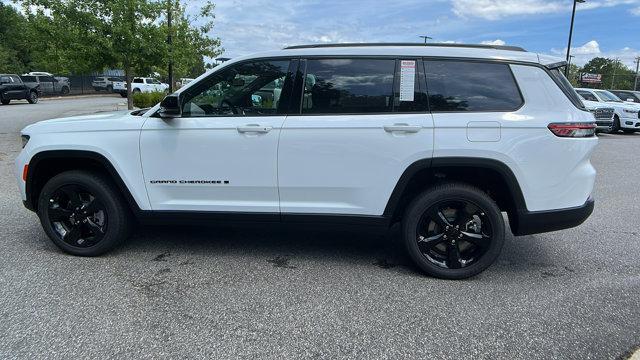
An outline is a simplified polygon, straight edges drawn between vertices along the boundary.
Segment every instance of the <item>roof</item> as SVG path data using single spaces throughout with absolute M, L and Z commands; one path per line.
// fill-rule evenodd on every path
M 236 58 L 226 62 L 222 66 L 226 67 L 236 62 L 254 58 L 309 56 L 394 56 L 401 57 L 405 56 L 428 57 L 445 57 L 502 60 L 524 62 L 547 65 L 554 64 L 563 64 L 563 59 L 555 57 L 528 52 L 519 47 L 490 45 L 460 44 L 428 44 L 404 43 L 350 43 L 346 44 L 321 44 L 292 46 L 279 50 L 269 51 Z

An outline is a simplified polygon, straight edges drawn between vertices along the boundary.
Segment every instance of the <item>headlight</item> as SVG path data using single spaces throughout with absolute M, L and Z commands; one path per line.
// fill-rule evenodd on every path
M 22 148 L 26 148 L 25 147 L 29 141 L 30 140 L 30 136 L 28 135 L 21 135 L 22 143 Z

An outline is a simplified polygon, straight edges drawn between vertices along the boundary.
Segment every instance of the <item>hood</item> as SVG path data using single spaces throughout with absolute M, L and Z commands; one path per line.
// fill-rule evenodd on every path
M 42 121 L 36 123 L 28 126 L 23 129 L 21 133 L 29 135 L 41 133 L 56 133 L 110 131 L 127 130 L 140 129 L 145 119 L 144 117 L 131 115 L 132 111 L 126 110 L 125 111 L 109 112 L 70 117 L 60 118 Z
M 614 107 L 606 103 L 599 102 L 586 100 L 582 100 L 582 101 L 586 108 L 590 110 L 594 110 L 600 108 L 612 108 Z

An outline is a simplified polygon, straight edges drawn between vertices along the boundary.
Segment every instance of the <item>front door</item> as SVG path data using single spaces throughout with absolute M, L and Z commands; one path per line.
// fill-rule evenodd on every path
M 231 65 L 214 73 L 194 86 L 181 93 L 183 108 L 182 117 L 173 119 L 149 118 L 144 124 L 140 142 L 142 163 L 148 195 L 153 210 L 279 213 L 279 203 L 277 181 L 277 151 L 279 134 L 285 118 L 286 101 L 281 90 L 291 82 L 289 72 L 289 59 L 254 61 Z

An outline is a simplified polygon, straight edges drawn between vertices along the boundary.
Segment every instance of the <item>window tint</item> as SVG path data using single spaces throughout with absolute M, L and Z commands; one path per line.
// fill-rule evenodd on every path
M 577 90 L 577 93 L 583 98 L 588 101 L 593 101 L 597 102 L 599 101 L 597 97 L 595 96 L 590 92 L 581 90 Z
M 16 83 L 20 84 L 21 82 L 20 78 L 18 76 L 14 75 L 11 76 L 13 82 Z
M 3 84 L 8 84 L 12 82 L 10 77 L 8 76 L 0 76 L 0 83 Z
M 53 77 L 47 76 L 39 76 L 39 81 L 42 82 L 52 82 L 54 81 Z
M 24 82 L 37 82 L 36 77 L 34 76 L 21 76 L 21 78 L 23 81 Z
M 429 103 L 432 111 L 513 111 L 520 107 L 523 102 L 514 78 L 507 64 L 475 62 L 469 61 L 425 61 L 425 66 L 427 78 L 427 88 L 429 95 Z
M 393 107 L 393 93 L 395 60 L 357 59 L 309 59 L 307 64 L 302 105 L 302 114 L 345 113 L 370 113 L 391 112 Z
M 144 83 L 143 80 L 144 79 L 138 78 L 137 78 L 133 80 L 133 83 Z
M 292 77 L 288 74 L 289 60 L 279 61 L 259 61 L 240 64 L 224 70 L 192 88 L 186 93 L 183 108 L 183 116 L 254 116 L 284 113 L 284 104 L 281 97 L 286 81 Z

